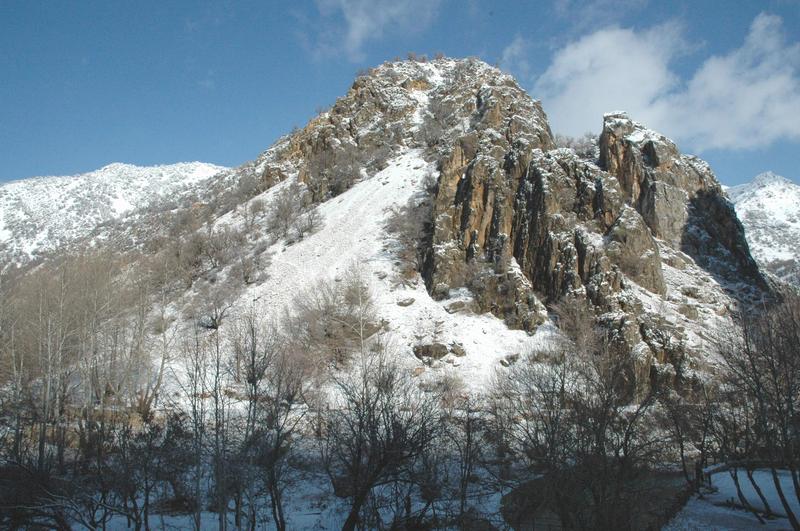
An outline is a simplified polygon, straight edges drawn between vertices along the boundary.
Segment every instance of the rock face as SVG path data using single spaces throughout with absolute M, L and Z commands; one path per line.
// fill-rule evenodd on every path
M 693 343 L 684 323 L 704 320 L 695 306 L 675 295 L 685 281 L 677 271 L 697 270 L 707 283 L 713 284 L 720 297 L 706 297 L 705 303 L 715 304 L 729 296 L 727 306 L 759 299 L 768 293 L 767 284 L 749 253 L 741 225 L 709 167 L 695 157 L 681 155 L 673 142 L 618 113 L 606 115 L 599 141 L 599 161 L 583 161 L 571 150 L 554 148 L 545 117 L 537 104 L 528 105 L 530 118 L 512 129 L 510 117 L 518 113 L 519 104 L 505 107 L 506 115 L 477 112 L 475 130 L 458 139 L 440 161 L 441 172 L 434 201 L 433 230 L 425 276 L 430 291 L 442 298 L 464 285 L 476 291 L 482 307 L 506 318 L 510 325 L 532 330 L 543 320 L 542 306 L 569 297 L 587 298 L 618 344 L 637 355 L 637 366 L 631 369 L 632 388 L 641 394 L 651 382 L 675 380 L 675 368 L 665 371 L 655 367 L 660 364 L 676 365 L 675 346 Z M 673 307 L 676 317 L 671 324 L 651 309 L 659 304 Z M 729 311 L 715 306 L 716 315 Z
M 532 331 L 548 319 L 547 307 L 568 298 L 589 302 L 599 324 L 618 347 L 634 354 L 629 376 L 632 395 L 644 393 L 651 385 L 690 385 L 693 371 L 701 368 L 711 335 L 737 306 L 770 296 L 768 287 L 750 254 L 737 216 L 706 162 L 681 154 L 673 142 L 617 112 L 604 116 L 596 160 L 583 159 L 571 149 L 557 149 L 541 103 L 534 100 L 511 77 L 479 61 L 442 59 L 430 62 L 388 62 L 357 78 L 346 95 L 300 130 L 283 138 L 255 161 L 235 171 L 258 180 L 263 190 L 291 176 L 307 187 L 313 202 L 324 202 L 381 170 L 388 159 L 413 149 L 437 165 L 429 197 L 417 198 L 429 208 L 413 211 L 425 216 L 417 266 L 430 294 L 453 311 L 492 312 L 511 327 Z M 447 347 L 441 344 L 415 354 L 427 360 L 445 355 Z
M 745 282 L 759 290 L 766 289 L 766 283 L 749 252 L 742 225 L 738 220 L 732 205 L 727 201 L 720 185 L 706 163 L 694 157 L 681 155 L 672 141 L 637 124 L 621 113 L 605 115 L 603 132 L 600 138 L 600 156 L 599 165 L 617 177 L 625 193 L 626 201 L 638 210 L 655 236 L 674 248 L 679 248 L 700 262 L 712 267 L 717 266 L 715 273 L 724 281 L 733 282 L 744 277 Z

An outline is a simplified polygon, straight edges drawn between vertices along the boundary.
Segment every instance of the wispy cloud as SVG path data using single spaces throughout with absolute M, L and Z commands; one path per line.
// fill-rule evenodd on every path
M 788 42 L 779 17 L 762 13 L 754 19 L 742 45 L 726 54 L 709 57 L 684 80 L 672 68 L 673 60 L 687 51 L 688 44 L 679 24 L 671 23 L 642 31 L 614 27 L 602 29 L 568 44 L 556 52 L 549 67 L 534 83 L 533 94 L 542 100 L 556 130 L 570 135 L 598 129 L 602 113 L 617 109 L 627 110 L 635 118 L 700 150 L 717 148 L 726 149 L 751 148 L 767 145 L 779 139 L 800 140 L 800 48 L 799 42 Z
M 534 84 L 533 96 L 541 99 L 556 129 L 566 134 L 577 134 L 598 129 L 604 112 L 619 109 L 628 109 L 643 120 L 639 113 L 649 108 L 656 99 L 664 96 L 678 85 L 679 77 L 669 69 L 669 63 L 686 47 L 680 24 L 671 22 L 642 32 L 614 27 L 600 30 L 567 45 L 556 52 L 550 65 Z
M 619 23 L 625 15 L 630 15 L 645 7 L 649 4 L 649 0 L 553 0 L 553 10 L 557 16 L 567 22 L 568 29 L 572 32 L 584 32 L 590 28 L 601 27 Z
M 364 47 L 370 42 L 376 42 L 388 36 L 421 31 L 427 28 L 437 16 L 441 0 L 316 0 L 320 20 L 315 21 L 313 32 L 305 31 L 299 36 L 314 54 L 321 57 L 342 54 L 352 61 L 358 61 L 364 58 Z
M 531 66 L 528 58 L 531 45 L 529 41 L 518 34 L 507 47 L 502 51 L 499 64 L 502 69 L 514 75 L 518 78 L 524 80 L 529 79 L 531 74 Z
M 782 27 L 782 20 L 777 16 L 761 14 L 753 21 L 743 46 L 726 55 L 711 57 L 696 71 L 684 89 L 657 102 L 658 119 L 682 137 L 688 139 L 700 148 L 741 148 L 765 146 L 779 139 L 800 140 L 800 42 L 788 43 Z M 671 109 L 678 109 L 678 113 L 672 113 Z

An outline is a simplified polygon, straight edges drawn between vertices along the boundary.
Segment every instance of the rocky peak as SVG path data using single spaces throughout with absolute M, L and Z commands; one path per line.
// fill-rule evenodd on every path
M 632 120 L 625 113 L 617 112 L 604 115 L 603 128 L 600 137 L 600 166 L 617 177 L 625 193 L 627 201 L 642 214 L 656 237 L 669 241 L 673 245 L 680 245 L 688 219 L 688 202 L 701 191 L 719 195 L 721 188 L 708 167 L 696 158 L 682 156 L 672 141 Z
M 477 307 L 503 318 L 510 327 L 533 331 L 548 318 L 546 307 L 567 298 L 588 301 L 611 339 L 637 357 L 631 384 L 639 392 L 656 380 L 685 377 L 684 367 L 677 367 L 675 344 L 699 349 L 707 329 L 715 327 L 737 303 L 760 298 L 769 290 L 750 254 L 738 219 L 707 164 L 697 158 L 681 154 L 674 142 L 617 112 L 605 116 L 597 164 L 580 158 L 571 149 L 556 149 L 544 110 L 509 76 L 477 60 L 438 59 L 430 62 L 408 61 L 386 63 L 357 78 L 346 95 L 302 129 L 282 139 L 248 168 L 268 186 L 293 175 L 306 186 L 317 203 L 344 192 L 358 180 L 371 178 L 391 158 L 412 149 L 436 165 L 436 184 L 430 198 L 421 272 L 429 293 L 440 301 L 470 291 Z
M 730 187 L 727 191 L 744 226 L 748 243 L 754 256 L 765 269 L 779 278 L 790 283 L 800 284 L 800 252 L 796 243 L 800 237 L 800 186 L 790 180 L 771 172 L 759 174 L 751 183 Z
M 682 155 L 672 141 L 632 120 L 624 113 L 616 112 L 604 116 L 603 129 L 600 138 L 600 166 L 617 177 L 625 193 L 627 201 L 639 211 L 655 237 L 688 254 L 714 271 L 719 278 L 727 282 L 737 282 L 742 276 L 759 290 L 766 289 L 766 284 L 750 254 L 742 227 L 731 204 L 727 200 L 718 181 L 707 164 L 694 156 Z
M 312 120 L 302 129 L 284 138 L 256 162 L 255 167 L 266 188 L 296 172 L 300 181 L 308 185 L 317 201 L 336 195 L 360 177 L 360 168 L 370 174 L 381 169 L 386 160 L 403 149 L 424 149 L 430 159 L 447 154 L 455 160 L 460 157 L 459 149 L 467 160 L 498 146 L 500 151 L 507 151 L 512 145 L 522 149 L 553 146 L 552 136 L 540 104 L 530 98 L 512 77 L 481 61 L 473 59 L 458 60 L 443 58 L 425 62 L 415 61 L 386 62 L 358 77 L 346 95 L 336 101 L 332 107 Z
M 547 317 L 544 307 L 566 298 L 586 299 L 592 304 L 604 326 L 623 348 L 637 352 L 642 363 L 631 371 L 637 375 L 634 387 L 640 390 L 653 379 L 653 364 L 671 364 L 674 356 L 652 338 L 668 338 L 671 345 L 694 343 L 703 319 L 712 320 L 729 310 L 716 306 L 723 299 L 729 307 L 764 296 L 769 289 L 750 255 L 739 221 L 707 164 L 695 157 L 682 155 L 671 140 L 642 126 L 623 113 L 606 114 L 600 144 L 599 166 L 578 157 L 571 149 L 554 149 L 548 134 L 528 144 L 507 142 L 490 133 L 473 142 L 474 131 L 458 139 L 440 161 L 440 177 L 434 201 L 432 224 L 434 229 L 424 278 L 435 297 L 444 298 L 465 285 L 475 293 L 482 308 L 503 316 L 510 325 L 532 330 Z M 705 319 L 679 294 L 692 274 L 715 286 L 718 294 L 702 303 L 715 307 Z M 673 325 L 664 324 L 663 310 L 652 312 L 655 306 L 671 307 Z M 500 106 L 496 123 L 509 123 L 508 106 Z M 541 131 L 548 131 L 543 113 L 533 119 Z
M 782 176 L 770 171 L 766 171 L 756 176 L 753 180 L 753 184 L 758 187 L 765 187 L 775 185 L 781 185 L 786 186 L 795 184 L 792 181 Z

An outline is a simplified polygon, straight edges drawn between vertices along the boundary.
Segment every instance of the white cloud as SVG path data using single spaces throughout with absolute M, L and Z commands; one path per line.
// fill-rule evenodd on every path
M 440 0 L 317 0 L 317 4 L 322 20 L 323 28 L 315 28 L 314 46 L 316 54 L 325 55 L 343 53 L 353 62 L 363 59 L 365 45 L 369 42 L 377 41 L 390 34 L 403 34 L 422 30 L 428 27 L 437 15 Z
M 511 43 L 505 47 L 501 55 L 500 62 L 500 67 L 504 70 L 522 79 L 530 78 L 531 68 L 528 58 L 530 43 L 518 34 Z
M 699 150 L 715 148 L 751 148 L 767 145 L 779 139 L 800 139 L 800 43 L 787 43 L 779 17 L 762 14 L 754 19 L 743 45 L 729 54 L 707 58 L 684 83 L 670 66 L 673 60 L 688 49 L 678 25 L 670 24 L 638 32 L 628 29 L 606 28 L 573 42 L 556 52 L 551 64 L 534 84 L 534 97 L 541 98 L 556 130 L 574 136 L 588 130 L 597 130 L 603 113 L 617 109 L 627 110 L 636 119 Z
M 700 149 L 715 148 L 742 148 L 763 146 L 783 138 L 800 140 L 800 43 L 786 44 L 780 17 L 761 14 L 753 22 L 743 46 L 727 55 L 711 57 L 696 71 L 684 90 L 659 101 L 661 119 L 681 137 L 688 140 Z M 671 109 L 679 109 L 680 113 L 670 116 Z
M 639 120 L 646 121 L 642 113 L 677 85 L 679 78 L 668 68 L 669 62 L 685 47 L 679 25 L 670 23 L 639 33 L 629 29 L 611 28 L 598 31 L 566 46 L 556 53 L 551 64 L 535 83 L 533 95 L 542 100 L 555 128 L 561 132 L 574 135 L 597 129 L 601 123 L 603 113 L 617 109 L 629 109 Z

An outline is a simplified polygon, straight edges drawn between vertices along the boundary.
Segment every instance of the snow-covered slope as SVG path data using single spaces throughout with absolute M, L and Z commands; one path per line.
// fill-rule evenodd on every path
M 227 168 L 200 162 L 192 162 L 146 167 L 115 163 L 89 173 L 71 176 L 37 177 L 6 183 L 0 187 L 0 257 L 13 262 L 25 262 L 84 237 L 102 223 L 121 218 L 137 210 L 149 207 L 162 200 L 179 198 L 194 186 Z
M 423 196 L 423 183 L 426 172 L 435 172 L 434 165 L 425 161 L 418 150 L 410 150 L 389 161 L 385 169 L 363 180 L 342 194 L 317 206 L 323 222 L 319 231 L 291 245 L 279 241 L 264 252 L 271 255 L 270 265 L 264 272 L 264 282 L 252 286 L 241 294 L 233 308 L 246 308 L 251 300 L 278 320 L 284 308 L 291 305 L 293 298 L 314 287 L 320 281 L 342 281 L 354 268 L 369 286 L 378 320 L 383 323 L 389 343 L 397 355 L 401 366 L 424 371 L 424 365 L 414 357 L 413 346 L 439 343 L 451 347 L 451 353 L 432 365 L 441 370 L 452 370 L 468 385 L 479 387 L 486 384 L 503 361 L 526 353 L 535 345 L 547 340 L 554 328 L 542 325 L 533 336 L 521 330 L 510 330 L 502 320 L 489 313 L 482 314 L 455 310 L 468 304 L 471 296 L 467 290 L 443 301 L 435 301 L 427 291 L 419 274 L 409 281 L 400 282 L 392 235 L 386 231 L 386 222 L 393 209 L 407 203 L 413 195 Z M 267 203 L 282 189 L 294 182 L 292 177 L 259 197 Z M 224 222 L 236 220 L 228 217 Z
M 800 283 L 800 217 L 800 186 L 785 178 L 770 172 L 759 174 L 751 183 L 729 188 L 727 192 L 736 209 L 737 214 L 745 228 L 747 240 L 753 255 L 763 267 L 785 280 L 795 283 Z

